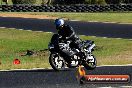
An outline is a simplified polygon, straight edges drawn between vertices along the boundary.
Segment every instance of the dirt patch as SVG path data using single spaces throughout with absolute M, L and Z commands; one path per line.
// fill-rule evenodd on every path
M 3 17 L 15 17 L 26 18 L 30 18 L 43 19 L 56 19 L 58 17 L 54 17 L 46 15 L 34 15 L 28 14 L 24 13 L 26 14 L 13 13 L 0 13 L 0 16 Z
M 17 53 L 21 56 L 34 56 L 32 57 L 39 56 L 48 56 L 49 54 L 48 49 L 43 49 L 45 50 L 28 50 Z

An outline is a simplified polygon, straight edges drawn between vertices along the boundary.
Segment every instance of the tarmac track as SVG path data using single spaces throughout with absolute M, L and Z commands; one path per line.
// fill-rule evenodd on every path
M 89 22 L 73 21 L 66 21 L 66 24 L 68 24 L 72 26 L 77 34 L 82 35 L 98 36 L 103 37 L 107 37 L 120 38 L 124 38 L 131 39 L 132 37 L 132 24 L 125 24 L 109 23 L 105 23 L 93 22 Z M 10 17 L 0 17 L 0 27 L 14 28 L 27 30 L 40 31 L 48 32 L 52 32 L 56 33 L 55 26 L 54 27 L 54 22 L 53 20 L 39 19 L 20 18 Z
M 127 88 L 132 88 L 132 81 L 128 82 L 130 83 L 110 84 L 111 83 L 105 84 L 106 83 L 98 84 L 86 84 L 80 85 L 76 78 L 76 75 L 77 69 L 68 69 L 64 71 L 56 72 L 54 70 L 50 69 L 43 69 L 39 70 L 35 70 L 23 71 L 25 70 L 15 71 L 16 70 L 12 71 L 4 72 L 0 72 L 0 88 L 92 88 L 107 87 L 124 88 L 126 88 L 121 86 L 130 86 Z M 113 74 L 122 75 L 132 75 L 132 69 L 131 71 L 132 66 L 105 66 L 101 67 L 97 67 L 95 70 L 91 71 L 86 70 L 87 72 L 87 74 L 98 74 L 98 75 L 102 74 L 106 74 L 106 75 L 110 74 L 115 75 Z M 131 78 L 132 80 L 132 77 Z

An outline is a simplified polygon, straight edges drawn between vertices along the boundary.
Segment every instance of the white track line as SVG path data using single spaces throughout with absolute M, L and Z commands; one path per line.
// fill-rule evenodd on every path
M 17 29 L 20 30 L 25 30 L 23 29 Z
M 104 39 L 109 38 L 111 37 L 109 37 L 100 37 L 102 38 L 106 38 Z M 45 31 L 33 31 L 35 32 L 43 32 Z M 125 39 L 123 38 L 113 38 L 116 39 Z M 9 29 L 15 29 L 17 28 L 7 28 Z M 46 33 L 52 33 L 54 32 L 44 32 Z M 16 29 L 18 30 L 23 30 L 25 29 Z M 31 31 L 33 30 L 24 30 L 26 31 Z M 6 28 L 8 27 L 0 27 L 1 28 Z M 82 36 L 87 36 L 85 35 L 79 35 Z M 98 37 L 96 36 L 90 36 L 93 37 Z M 128 39 L 128 40 L 132 40 L 132 39 Z
M 49 67 L 45 68 L 38 68 L 26 69 L 17 69 L 5 70 L 0 70 L 1 71 L 26 71 L 39 70 L 51 70 L 52 68 L 53 67 Z M 129 65 L 106 65 L 96 66 L 99 67 L 105 67 L 114 66 L 115 68 L 115 66 L 119 67 L 120 66 L 132 66 L 132 64 L 127 64 Z M 82 67 L 84 67 L 83 65 Z M 67 66 L 66 68 L 68 68 Z
M 0 70 L 0 73 L 2 71 L 6 72 L 11 71 L 27 71 L 40 70 L 45 70 L 47 68 L 35 68 L 31 69 L 17 69 L 5 70 Z M 49 68 L 49 70 L 50 70 L 50 69 Z
M 52 32 L 44 32 L 47 33 L 54 33 Z
M 17 29 L 15 28 L 7 28 L 10 29 Z
M 96 87 L 99 88 L 132 88 L 132 86 L 119 86 L 117 87 Z
M 120 88 L 132 88 L 132 86 L 120 86 Z
M 104 38 L 108 38 L 106 37 L 101 37 Z
M 108 23 L 117 24 L 132 24 L 132 23 L 126 23 L 114 22 L 106 22 L 94 21 L 84 21 L 87 22 L 95 23 L 99 23 L 110 24 Z M 82 21 L 80 20 L 68 20 L 71 21 Z
M 101 67 L 112 66 L 132 66 L 132 64 L 128 64 L 124 65 L 102 65 L 96 67 Z
M 31 30 L 24 30 L 27 31 L 33 31 Z
M 4 27 L 0 27 L 0 28 L 4 28 L 13 29 L 19 30 L 23 30 L 25 29 L 20 29 L 12 28 Z M 35 32 L 43 32 L 45 31 L 33 31 Z M 46 33 L 52 33 L 54 32 L 44 32 Z M 31 31 L 33 30 L 24 30 L 27 31 Z
M 37 32 L 44 32 L 42 31 L 34 31 Z
M 81 21 L 79 20 L 68 20 L 71 21 Z
M 115 87 L 96 87 L 99 88 L 117 88 Z
M 1 28 L 7 28 L 5 27 L 0 27 Z

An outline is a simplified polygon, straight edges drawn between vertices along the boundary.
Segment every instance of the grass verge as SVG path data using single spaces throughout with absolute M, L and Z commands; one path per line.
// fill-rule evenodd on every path
M 47 49 L 48 45 L 48 41 L 49 42 L 52 35 L 51 33 L 39 32 L 26 31 L 22 30 L 12 29 L 0 29 L 0 60 L 1 64 L 0 65 L 0 69 L 4 70 L 13 69 L 19 69 L 44 68 L 50 67 L 48 60 L 49 53 L 48 51 L 38 52 L 41 50 Z M 81 39 L 86 40 L 94 40 L 96 45 L 97 45 L 96 49 L 94 53 L 96 56 L 98 63 L 98 65 L 113 65 L 132 64 L 132 54 L 131 56 L 132 50 L 132 42 L 131 40 L 123 39 L 105 38 L 98 37 L 84 36 L 80 36 Z M 26 52 L 26 50 L 33 50 L 37 52 L 35 55 L 29 56 L 21 56 L 24 55 Z M 16 57 L 17 58 L 21 60 L 21 64 L 19 65 L 15 65 L 14 66 L 13 61 Z

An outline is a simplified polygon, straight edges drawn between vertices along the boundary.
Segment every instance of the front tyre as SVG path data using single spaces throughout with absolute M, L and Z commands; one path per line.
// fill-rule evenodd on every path
M 96 58 L 92 55 L 89 57 L 88 56 L 89 60 L 88 58 L 84 63 L 84 67 L 88 70 L 92 70 L 96 68 L 97 62 Z
M 56 71 L 64 70 L 65 68 L 65 62 L 63 58 L 58 55 L 60 54 L 55 53 L 51 53 L 49 58 L 49 62 L 52 68 Z

